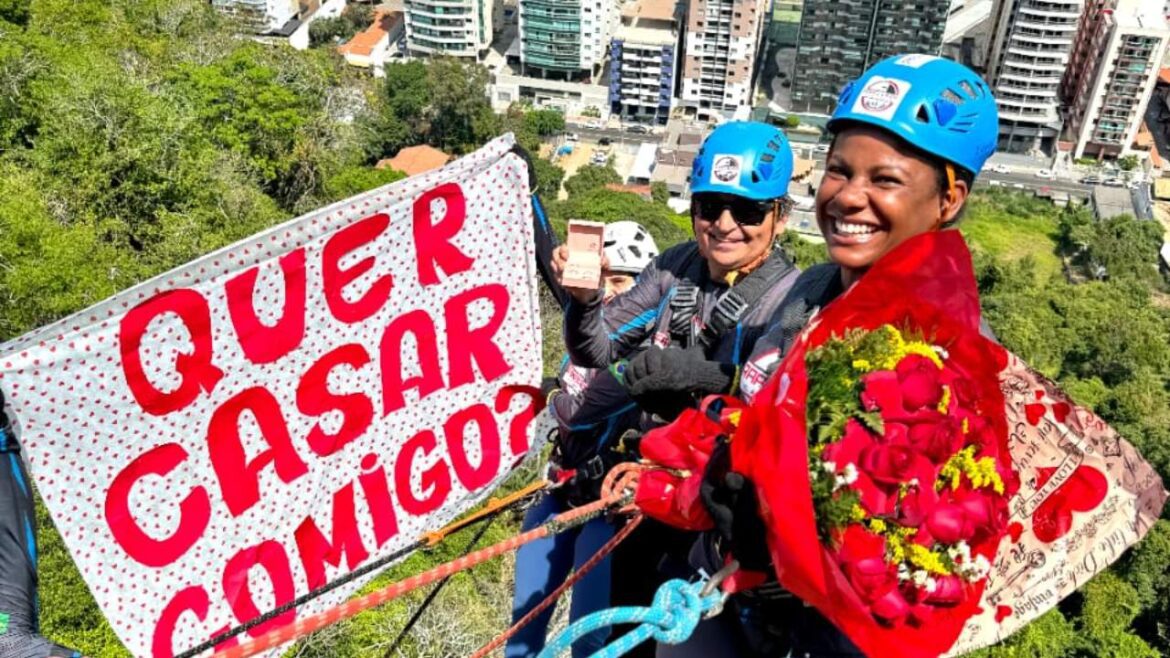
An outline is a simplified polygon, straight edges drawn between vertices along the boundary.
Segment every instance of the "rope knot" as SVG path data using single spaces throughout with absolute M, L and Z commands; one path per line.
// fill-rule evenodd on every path
M 690 637 L 705 613 L 722 603 L 722 595 L 718 590 L 704 597 L 700 595 L 705 582 L 688 583 L 680 579 L 674 579 L 664 583 L 656 593 L 651 606 L 657 614 L 652 615 L 646 620 L 648 624 L 653 624 L 650 630 L 654 639 L 660 643 L 673 644 L 682 643 Z

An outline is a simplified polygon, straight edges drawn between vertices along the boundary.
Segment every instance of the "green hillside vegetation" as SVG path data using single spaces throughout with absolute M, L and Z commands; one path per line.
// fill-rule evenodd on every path
M 509 130 L 530 153 L 564 125 L 560 114 L 518 106 L 494 115 L 485 97 L 486 70 L 450 59 L 391 65 L 384 80 L 372 80 L 344 66 L 328 44 L 304 53 L 243 39 L 202 0 L 0 0 L 0 307 L 0 338 L 8 339 L 71 313 L 170 268 L 303 212 L 394 180 L 402 174 L 372 167 L 404 146 L 426 143 L 460 155 Z M 1154 267 L 1158 238 L 1132 217 L 1094 223 L 1083 211 L 1061 211 L 1020 194 L 989 190 L 976 195 L 962 229 L 973 244 L 986 314 L 999 339 L 1111 421 L 1170 479 L 1170 314 L 1152 301 L 1166 285 Z M 1075 596 L 986 657 L 1170 656 L 1170 521 L 1162 520 L 1144 543 Z M 510 614 L 510 556 L 454 578 L 397 653 L 406 656 L 465 656 L 505 628 Z M 128 656 L 104 621 L 42 507 L 40 576 L 43 632 L 101 658 Z M 651 228 L 661 249 L 690 237 L 690 221 L 667 208 L 660 189 L 652 200 L 603 188 L 613 177 L 605 171 L 586 171 L 564 182 L 570 198 L 552 202 L 565 172 L 540 159 L 535 174 L 555 226 L 574 218 L 604 221 L 634 219 Z M 382 656 L 425 593 L 418 593 L 301 641 L 289 656 Z M 474 531 L 464 531 L 432 551 L 420 552 L 378 577 L 367 590 L 461 554 Z M 550 372 L 560 357 L 560 314 L 544 299 L 545 365 Z M 517 530 L 519 515 L 510 512 L 495 521 L 479 545 L 500 540 Z M 823 257 L 823 249 L 786 235 L 785 244 L 804 266 Z M 516 488 L 536 474 L 533 469 L 517 474 L 507 487 Z

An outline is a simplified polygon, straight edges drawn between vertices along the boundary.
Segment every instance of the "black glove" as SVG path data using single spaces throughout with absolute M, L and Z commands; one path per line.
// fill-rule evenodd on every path
M 698 347 L 685 349 L 673 348 L 660 349 L 651 347 L 630 360 L 625 370 L 624 379 L 631 396 L 636 397 L 655 392 L 708 394 L 729 392 L 737 370 L 734 365 L 708 360 L 702 349 Z
M 700 488 L 700 500 L 714 521 L 718 534 L 722 537 L 724 544 L 745 569 L 760 571 L 770 571 L 771 559 L 766 540 L 766 529 L 759 513 L 757 497 L 753 483 L 741 474 L 730 470 L 730 445 L 721 440 L 708 462 Z

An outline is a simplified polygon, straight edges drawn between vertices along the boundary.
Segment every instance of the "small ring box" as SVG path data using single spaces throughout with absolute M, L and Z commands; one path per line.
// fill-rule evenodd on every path
M 576 220 L 570 220 L 568 224 L 567 239 L 568 257 L 562 279 L 562 286 L 595 290 L 601 288 L 601 266 L 604 238 L 604 223 Z

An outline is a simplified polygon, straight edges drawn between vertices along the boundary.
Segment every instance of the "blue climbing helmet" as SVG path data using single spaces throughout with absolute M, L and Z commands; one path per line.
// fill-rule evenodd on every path
M 843 121 L 856 121 L 881 127 L 921 150 L 977 174 L 996 149 L 998 133 L 998 112 L 991 90 L 978 74 L 954 61 L 932 55 L 908 54 L 888 58 L 876 64 L 843 88 L 827 129 L 836 132 Z
M 704 141 L 692 164 L 691 193 L 720 193 L 736 195 L 756 200 L 769 200 L 786 196 L 793 169 L 793 156 L 787 138 L 778 128 L 761 122 L 730 122 L 717 127 Z

